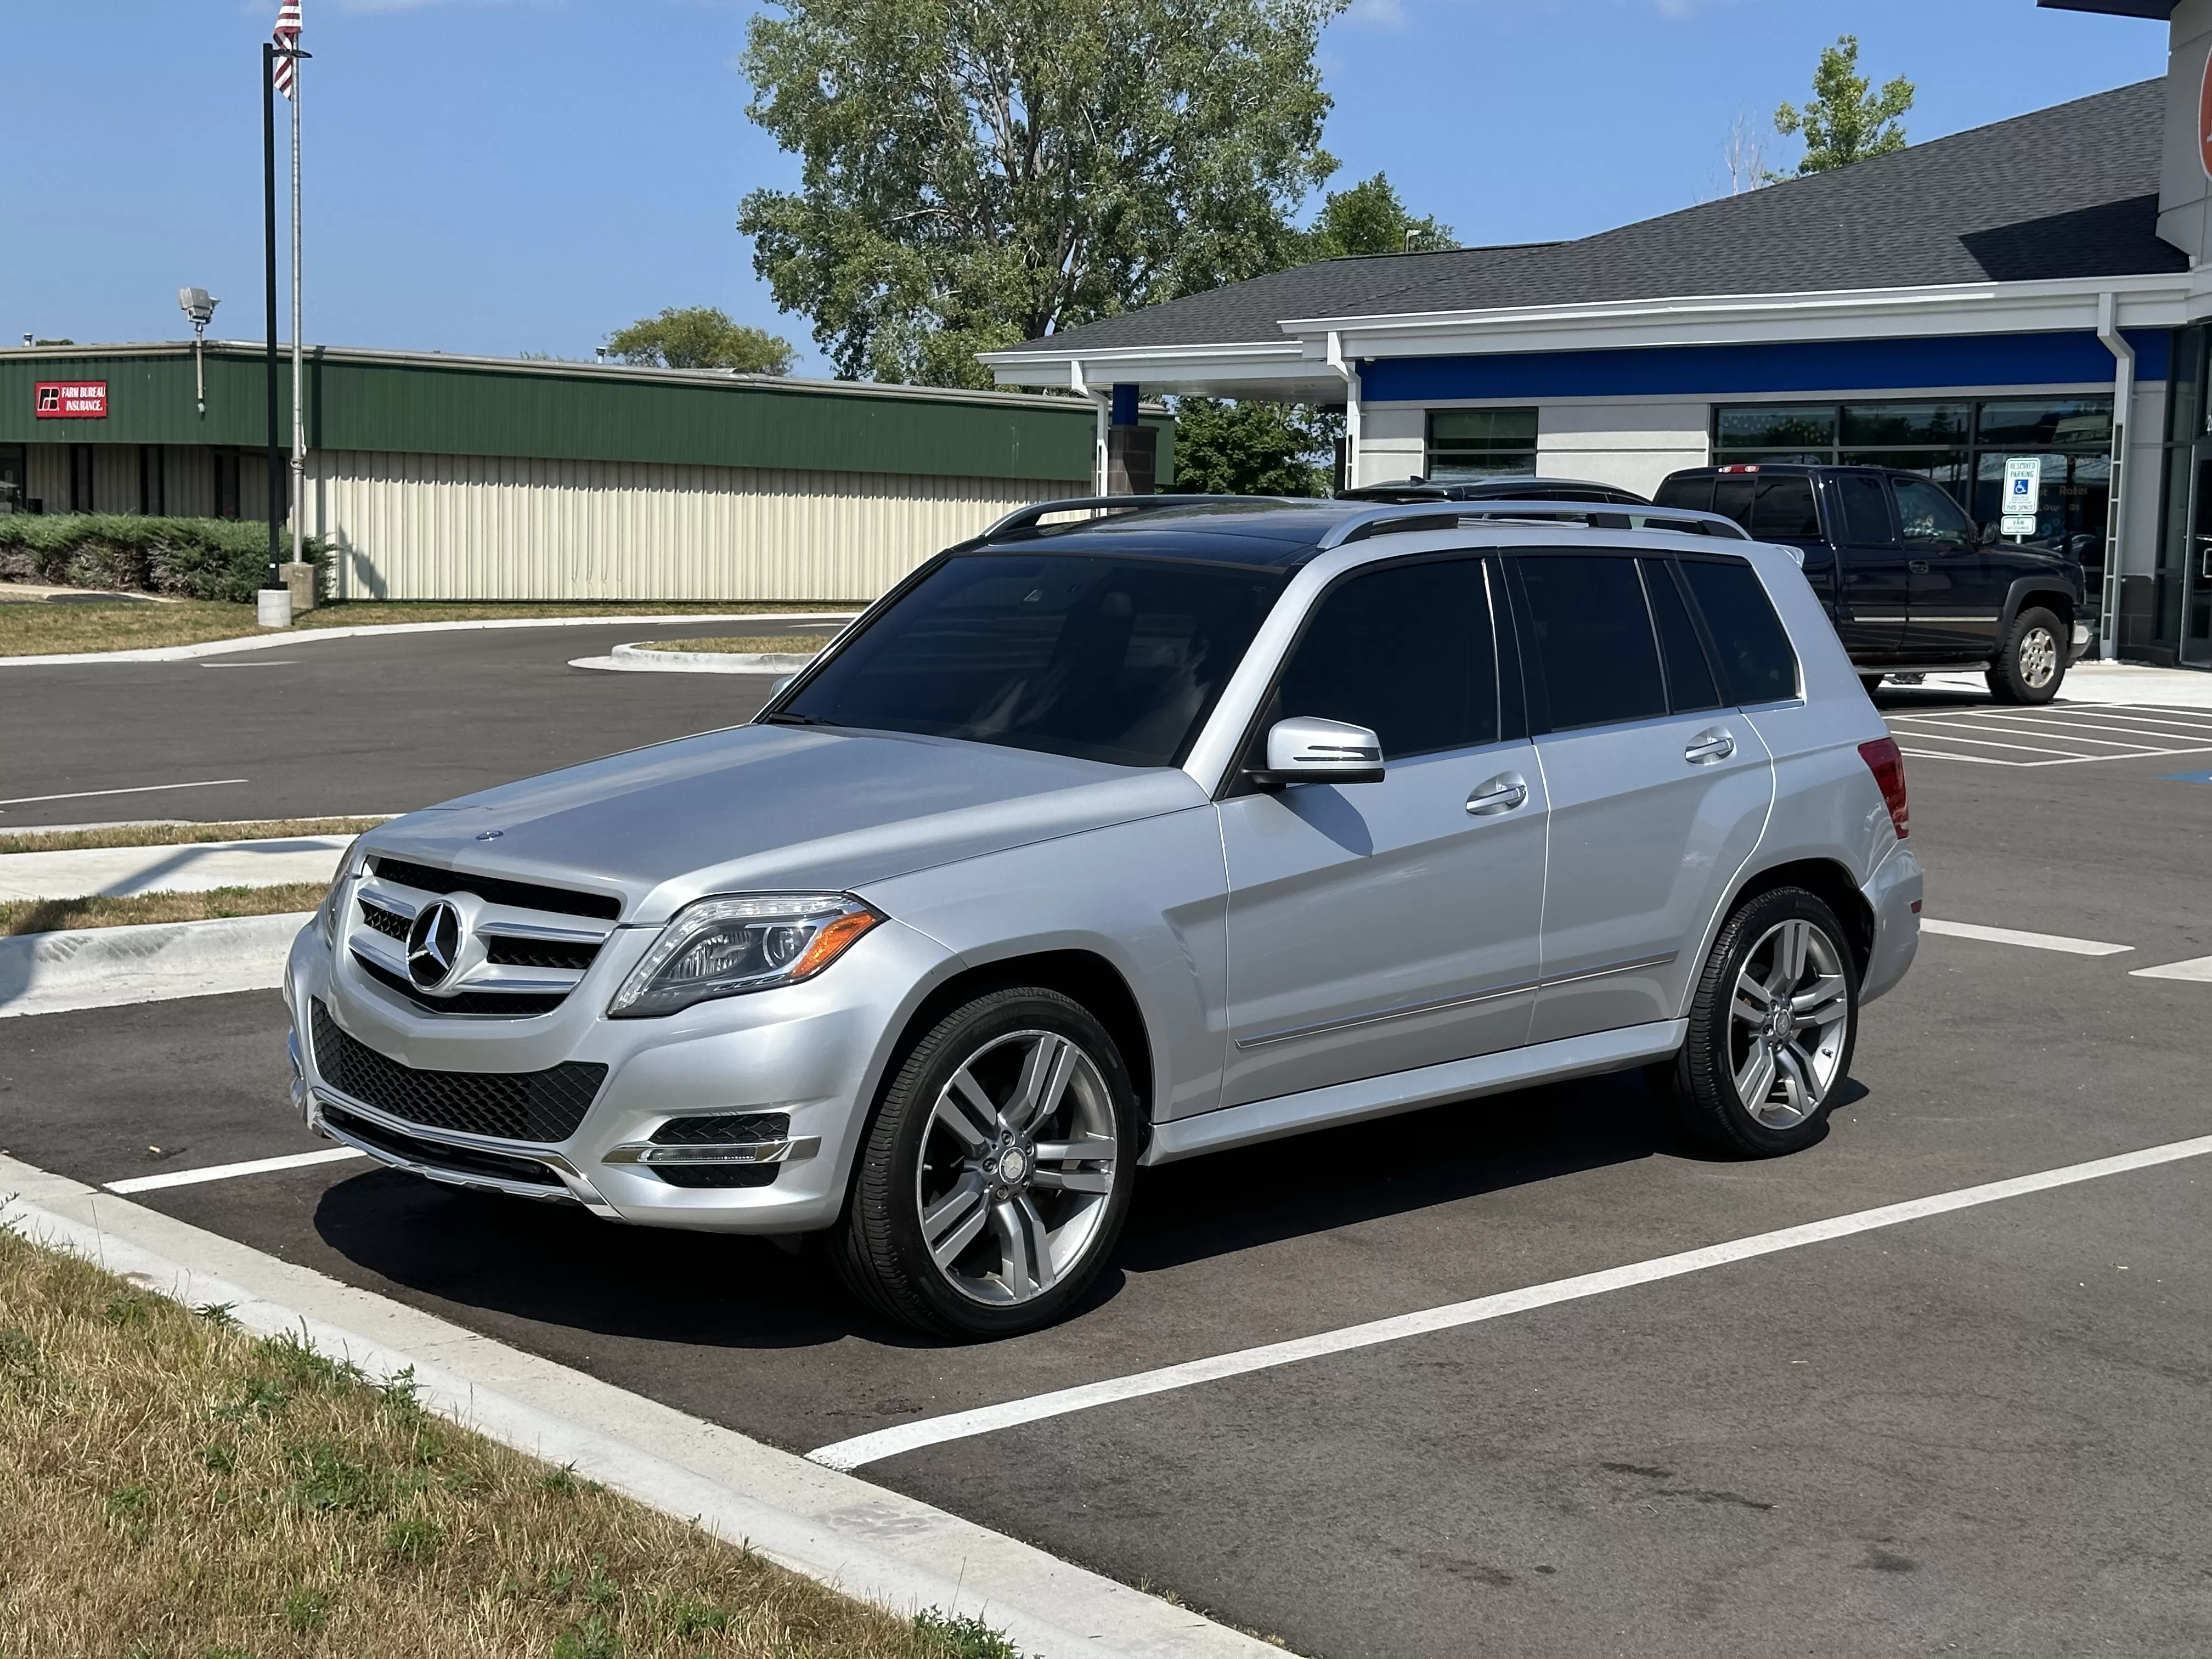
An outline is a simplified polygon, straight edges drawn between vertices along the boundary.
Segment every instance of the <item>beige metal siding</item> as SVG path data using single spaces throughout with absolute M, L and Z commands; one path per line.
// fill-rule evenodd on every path
M 44 512 L 50 514 L 66 514 L 70 509 L 70 447 L 61 443 L 34 443 L 26 447 L 26 497 L 42 501 Z
M 309 525 L 325 528 L 341 552 L 340 592 L 351 598 L 510 599 L 858 600 L 873 597 L 927 557 L 1023 503 L 1073 493 L 1067 484 L 1016 480 L 331 451 L 313 455 Z

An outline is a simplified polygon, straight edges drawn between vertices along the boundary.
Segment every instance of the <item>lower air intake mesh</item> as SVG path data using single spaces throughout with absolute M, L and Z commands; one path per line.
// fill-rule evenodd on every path
M 312 1037 L 317 1071 L 334 1089 L 391 1115 L 422 1126 L 501 1139 L 544 1143 L 561 1142 L 574 1133 L 607 1074 L 605 1065 L 572 1061 L 533 1073 L 513 1073 L 435 1071 L 413 1068 L 383 1055 L 343 1031 L 318 999 L 312 1005 Z

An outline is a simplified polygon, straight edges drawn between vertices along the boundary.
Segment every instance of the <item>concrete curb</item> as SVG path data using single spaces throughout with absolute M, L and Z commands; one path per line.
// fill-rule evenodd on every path
M 568 665 L 602 671 L 785 675 L 796 673 L 813 661 L 817 653 L 753 653 L 659 651 L 633 643 L 616 646 L 610 655 L 571 659 Z
M 740 612 L 679 615 L 629 615 L 450 621 L 429 623 L 374 624 L 348 628 L 279 629 L 265 634 L 182 646 L 108 652 L 0 657 L 0 668 L 101 664 L 185 661 L 204 657 L 296 646 L 313 641 L 380 635 L 625 623 L 646 626 L 772 620 L 797 623 L 845 623 L 860 614 L 857 611 L 814 612 Z
M 330 882 L 352 835 L 328 835 L 0 854 L 0 901 L 133 896 L 158 892 L 204 891 L 220 887 L 256 887 L 296 882 Z
M 289 947 L 313 913 L 288 913 L 189 922 L 139 925 L 0 937 L 0 1018 L 278 987 Z
M 1279 1659 L 1282 1650 L 939 1510 L 841 1474 L 421 1312 L 83 1185 L 0 1155 L 0 1224 L 17 1225 L 32 1241 L 70 1251 L 190 1307 L 223 1303 L 244 1327 L 264 1334 L 291 1334 L 380 1379 L 411 1369 L 425 1406 L 481 1432 L 755 1550 L 807 1577 L 907 1614 L 927 1607 L 977 1615 L 1042 1659 L 1082 1655 L 1137 1659 Z

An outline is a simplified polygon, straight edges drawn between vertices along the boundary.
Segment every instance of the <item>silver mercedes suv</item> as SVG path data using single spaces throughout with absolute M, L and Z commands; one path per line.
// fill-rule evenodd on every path
M 1848 1074 L 1861 1006 L 1898 983 L 1915 953 L 1921 892 L 1899 754 L 1792 556 L 1708 514 L 1553 502 L 1405 504 L 1154 497 L 1039 506 L 933 559 L 869 609 L 749 723 L 617 756 L 414 812 L 363 836 L 288 963 L 297 1107 L 320 1133 L 434 1181 L 580 1206 L 609 1220 L 783 1237 L 823 1231 L 842 1277 L 881 1313 L 946 1335 L 998 1336 L 1047 1323 L 1077 1303 L 1114 1249 L 1139 1167 L 1560 1079 L 1638 1067 L 1692 1132 L 1733 1155 L 1787 1153 L 1815 1141 Z

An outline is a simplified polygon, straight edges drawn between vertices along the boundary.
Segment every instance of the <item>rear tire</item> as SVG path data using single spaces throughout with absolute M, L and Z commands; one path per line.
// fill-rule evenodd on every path
M 2029 705 L 2048 703 L 2055 696 L 2065 675 L 2068 629 L 2057 616 L 2047 609 L 2033 606 L 2023 610 L 2007 630 L 1985 678 L 1992 695 L 2001 702 Z
M 1807 889 L 1784 886 L 1747 898 L 1722 927 L 1696 986 L 1685 1044 L 1672 1063 L 1650 1067 L 1651 1081 L 1673 1103 L 1686 1130 L 1714 1149 L 1734 1158 L 1763 1158 L 1797 1152 L 1818 1140 L 1849 1072 L 1857 1024 L 1859 985 L 1856 964 L 1843 928 L 1831 908 Z
M 857 1298 L 885 1316 L 935 1334 L 973 1338 L 1007 1337 L 1056 1322 L 1088 1289 L 1112 1251 L 1127 1214 L 1138 1152 L 1138 1103 L 1121 1055 L 1103 1027 L 1080 1005 L 1051 989 L 1024 987 L 988 994 L 953 1011 L 914 1042 L 896 1064 L 859 1157 L 847 1218 L 832 1239 L 831 1259 Z

